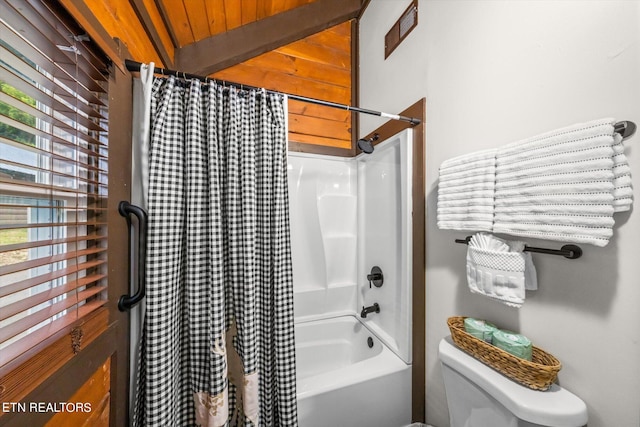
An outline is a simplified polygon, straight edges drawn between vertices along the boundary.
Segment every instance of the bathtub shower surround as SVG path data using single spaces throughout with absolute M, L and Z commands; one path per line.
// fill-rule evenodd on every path
M 466 155 L 443 162 L 441 167 L 438 200 L 438 227 L 444 229 L 488 231 L 512 235 L 576 243 L 586 243 L 601 247 L 607 245 L 613 233 L 614 213 L 630 210 L 632 202 L 631 172 L 624 152 L 623 139 L 615 119 L 600 119 L 559 129 L 506 145 L 496 149 Z
M 373 154 L 357 156 L 356 160 L 358 175 L 358 297 L 357 314 L 364 307 L 369 307 L 376 303 L 380 305 L 380 312 L 368 315 L 365 322 L 388 347 L 407 363 L 411 364 L 412 280 L 412 200 L 411 196 L 412 170 L 412 131 L 408 129 L 376 146 Z M 384 274 L 384 284 L 380 287 L 370 286 L 367 278 L 374 266 L 380 267 Z
M 349 159 L 289 152 L 289 186 L 295 306 L 298 407 L 300 427 L 323 427 L 330 425 L 359 427 L 383 425 L 392 427 L 409 425 L 411 420 L 411 261 L 412 257 L 411 222 L 411 130 L 406 130 L 375 146 L 374 152 Z M 383 279 L 370 285 L 368 279 L 373 267 L 381 268 Z
M 351 313 L 356 304 L 357 177 L 353 162 L 345 159 L 294 153 L 289 153 L 288 175 L 292 250 L 294 293 L 294 313 L 297 321 L 314 319 L 320 317 L 337 316 Z

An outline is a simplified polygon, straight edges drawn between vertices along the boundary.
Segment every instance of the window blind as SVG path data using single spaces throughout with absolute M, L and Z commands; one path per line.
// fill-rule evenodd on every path
M 108 158 L 108 60 L 54 1 L 0 0 L 0 367 L 45 344 L 49 338 L 69 329 L 80 320 L 106 303 L 107 291 L 106 247 L 107 243 L 106 217 Z

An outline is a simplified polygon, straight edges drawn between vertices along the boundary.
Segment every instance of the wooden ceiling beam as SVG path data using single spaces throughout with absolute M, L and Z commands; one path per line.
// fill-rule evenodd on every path
M 167 26 L 161 13 L 157 8 L 154 2 L 150 2 L 142 0 L 128 0 L 143 26 L 148 36 L 165 66 L 165 68 L 172 68 L 175 66 L 174 61 L 175 48 L 171 36 L 166 29 Z M 159 31 L 164 31 L 163 35 Z
M 262 19 L 181 47 L 175 50 L 175 61 L 177 69 L 190 73 L 200 75 L 209 75 L 247 60 L 264 53 L 278 48 L 354 18 L 358 17 L 364 0 L 317 0 L 311 3 Z

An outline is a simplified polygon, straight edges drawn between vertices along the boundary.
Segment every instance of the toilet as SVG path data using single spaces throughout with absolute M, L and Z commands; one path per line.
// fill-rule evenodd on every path
M 441 362 L 450 417 L 450 427 L 532 427 L 537 426 L 560 427 L 581 427 L 587 424 L 587 409 L 585 403 L 577 396 L 555 384 L 546 391 L 535 391 L 518 384 L 459 349 L 449 336 L 441 340 L 439 347 L 439 357 Z

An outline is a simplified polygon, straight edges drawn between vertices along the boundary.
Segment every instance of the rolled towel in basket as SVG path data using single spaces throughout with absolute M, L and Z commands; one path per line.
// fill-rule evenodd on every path
M 469 317 L 464 319 L 464 328 L 466 332 L 475 337 L 488 343 L 492 343 L 493 333 L 498 330 L 494 324 L 481 319 L 477 319 Z
M 508 242 L 486 233 L 478 233 L 470 238 L 467 254 L 467 275 L 468 285 L 471 292 L 483 295 L 513 307 L 521 307 L 525 300 L 525 290 L 537 290 L 537 277 L 530 253 L 523 252 L 524 244 L 520 242 Z
M 529 361 L 532 361 L 532 343 L 526 336 L 507 330 L 496 330 L 493 334 L 493 344 L 497 347 L 513 355 Z

